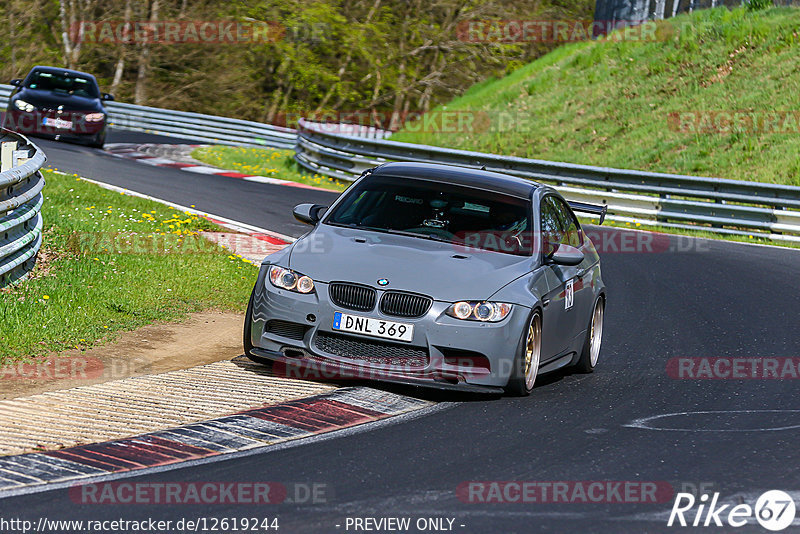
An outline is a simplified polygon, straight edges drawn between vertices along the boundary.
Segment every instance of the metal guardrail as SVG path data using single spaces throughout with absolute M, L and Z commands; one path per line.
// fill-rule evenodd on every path
M 109 102 L 104 105 L 109 113 L 110 124 L 113 128 L 154 133 L 217 144 L 258 147 L 293 148 L 296 142 L 296 130 L 261 123 L 189 112 L 184 112 L 117 102 Z
M 392 131 L 366 125 L 328 122 L 313 122 L 303 118 L 303 125 L 305 129 L 323 132 L 336 133 L 344 135 L 362 138 L 379 139 L 386 139 L 392 135 Z
M 5 110 L 8 102 L 8 98 L 13 90 L 14 86 L 4 84 L 0 84 L 0 109 Z
M 24 136 L 2 129 L 0 133 L 0 288 L 21 279 L 33 268 L 42 240 L 42 229 L 43 223 L 40 211 L 43 203 L 42 192 L 45 182 L 40 171 L 46 160 L 44 153 L 35 145 L 27 140 Z
M 257 122 L 203 114 L 164 109 L 111 101 L 103 103 L 109 115 L 109 123 L 112 128 L 153 133 L 209 143 L 239 146 L 293 148 L 296 142 L 296 130 Z M 0 109 L 5 109 L 9 96 L 13 90 L 14 86 L 0 84 Z
M 568 199 L 609 205 L 609 219 L 630 222 L 652 223 L 667 227 L 710 230 L 716 233 L 747 235 L 757 234 L 776 240 L 800 241 L 800 187 L 744 181 L 647 172 L 546 161 L 389 141 L 383 131 L 361 127 L 350 129 L 337 125 L 313 123 L 301 120 L 300 131 L 249 121 L 114 102 L 107 105 L 113 127 L 181 137 L 211 143 L 245 146 L 268 146 L 295 149 L 298 164 L 309 171 L 351 181 L 367 169 L 386 161 L 401 160 L 480 167 L 558 186 Z M 0 107 L 4 106 L 13 86 L 0 84 Z
M 491 170 L 555 185 L 568 199 L 609 205 L 609 219 L 622 221 L 647 223 L 667 227 L 711 231 L 717 233 L 763 236 L 775 240 L 800 241 L 800 187 L 734 180 L 648 172 L 554 162 L 374 139 L 358 138 L 306 127 L 301 120 L 295 158 L 300 166 L 313 172 L 352 182 L 365 170 L 387 161 L 410 161 L 449 164 Z

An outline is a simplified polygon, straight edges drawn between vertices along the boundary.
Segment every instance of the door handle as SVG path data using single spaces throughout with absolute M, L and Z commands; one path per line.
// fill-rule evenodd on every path
M 542 300 L 542 303 L 543 307 L 547 307 L 549 305 L 550 301 L 551 300 L 546 298 Z

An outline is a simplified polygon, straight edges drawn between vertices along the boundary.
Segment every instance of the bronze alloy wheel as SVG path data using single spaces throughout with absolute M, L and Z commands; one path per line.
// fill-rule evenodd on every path
M 541 316 L 537 313 L 535 313 L 529 325 L 525 346 L 524 374 L 525 380 L 525 385 L 528 390 L 532 389 L 537 375 L 540 362 L 541 352 L 541 335 L 542 329 Z

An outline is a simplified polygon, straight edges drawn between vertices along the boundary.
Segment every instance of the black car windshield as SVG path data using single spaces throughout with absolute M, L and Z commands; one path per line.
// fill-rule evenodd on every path
M 468 247 L 517 255 L 531 255 L 531 203 L 529 199 L 456 185 L 423 180 L 389 177 L 372 177 L 350 189 L 324 222 L 331 225 L 352 227 L 450 242 Z
M 35 71 L 31 73 L 26 81 L 25 87 L 30 89 L 47 90 L 60 94 L 77 96 L 89 98 L 99 98 L 99 89 L 94 80 L 85 77 L 64 73 L 55 73 L 43 71 Z

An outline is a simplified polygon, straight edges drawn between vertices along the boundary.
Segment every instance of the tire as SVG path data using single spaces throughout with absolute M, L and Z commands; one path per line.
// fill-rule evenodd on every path
M 507 394 L 515 396 L 528 396 L 533 389 L 538 372 L 541 356 L 542 317 L 541 312 L 537 309 L 532 314 L 527 327 L 521 336 L 520 343 L 514 359 L 512 374 L 505 389 Z
M 254 291 L 250 297 L 246 312 L 243 330 L 243 345 L 244 355 L 252 361 L 267 366 L 272 366 L 272 361 L 268 359 L 257 356 L 252 353 L 253 346 L 252 341 L 252 320 L 254 300 Z
M 574 366 L 575 370 L 582 373 L 592 373 L 597 364 L 602 340 L 604 315 L 604 299 L 602 296 L 597 299 L 591 315 L 585 340 L 579 360 Z

